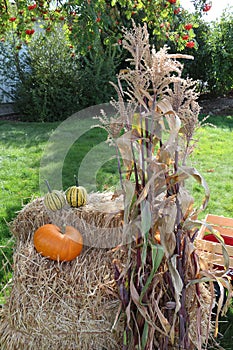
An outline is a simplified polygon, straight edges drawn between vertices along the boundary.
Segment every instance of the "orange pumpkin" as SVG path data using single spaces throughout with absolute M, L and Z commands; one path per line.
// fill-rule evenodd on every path
M 83 239 L 81 234 L 78 230 L 71 226 L 66 226 L 64 235 L 62 231 L 58 226 L 51 224 L 47 224 L 37 229 L 34 235 L 34 245 L 38 253 L 53 260 L 65 261 L 69 261 L 74 259 L 81 253 L 83 246 Z

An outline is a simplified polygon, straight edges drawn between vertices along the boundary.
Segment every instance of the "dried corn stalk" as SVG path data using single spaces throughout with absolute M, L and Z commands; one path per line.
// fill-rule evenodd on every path
M 194 241 L 199 225 L 194 219 L 207 205 L 209 197 L 209 189 L 204 179 L 197 170 L 186 165 L 186 160 L 193 148 L 193 134 L 198 124 L 199 109 L 194 81 L 181 78 L 183 66 L 178 60 L 193 57 L 180 55 L 170 55 L 166 47 L 157 52 L 150 48 L 149 37 L 146 26 L 136 26 L 133 22 L 133 30 L 125 30 L 123 44 L 131 55 L 128 69 L 120 72 L 116 89 L 119 100 L 112 102 L 117 110 L 117 117 L 109 119 L 104 115 L 99 118 L 102 126 L 108 131 L 108 139 L 116 148 L 119 159 L 118 163 L 121 182 L 125 201 L 123 230 L 127 232 L 126 236 L 130 238 L 128 245 L 128 263 L 123 267 L 115 262 L 115 275 L 125 317 L 125 327 L 123 349 L 190 349 L 195 348 L 202 349 L 212 331 L 210 319 L 211 310 L 214 302 L 213 283 L 217 278 L 214 274 L 207 276 L 207 272 L 201 269 L 194 245 Z M 204 188 L 205 196 L 201 208 L 193 209 L 193 198 L 185 188 L 185 180 L 192 176 Z M 124 91 L 122 82 L 127 86 Z M 208 280 L 209 284 L 203 284 Z M 190 299 L 192 303 L 190 310 Z

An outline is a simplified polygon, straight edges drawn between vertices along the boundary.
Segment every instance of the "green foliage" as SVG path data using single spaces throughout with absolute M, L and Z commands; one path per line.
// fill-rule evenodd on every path
M 233 48 L 232 44 L 233 38 L 233 19 L 232 10 L 226 9 L 221 17 L 220 21 L 216 21 L 209 24 L 200 20 L 198 22 L 198 27 L 195 31 L 197 41 L 199 45 L 199 49 L 192 52 L 195 59 L 191 62 L 187 62 L 184 72 L 194 79 L 200 81 L 200 92 L 208 92 L 216 96 L 230 92 L 233 87 Z M 186 52 L 190 54 L 190 50 Z
M 107 45 L 117 42 L 120 38 L 121 26 L 129 27 L 131 17 L 138 23 L 147 22 L 150 31 L 157 39 L 159 43 L 168 41 L 178 42 L 180 46 L 185 47 L 186 43 L 182 38 L 182 34 L 184 30 L 184 25 L 187 19 L 187 12 L 180 5 L 180 0 L 173 1 L 165 0 L 149 0 L 145 1 L 139 0 L 94 0 L 74 0 L 59 2 L 51 6 L 51 0 L 35 1 L 30 4 L 27 0 L 23 0 L 12 3 L 8 0 L 0 3 L 0 38 L 5 39 L 5 34 L 10 31 L 15 34 L 15 45 L 20 46 L 25 42 L 29 42 L 34 35 L 36 30 L 35 23 L 39 24 L 48 33 L 55 30 L 58 23 L 64 26 L 73 44 L 76 43 L 78 51 L 82 54 L 86 54 L 90 45 L 94 46 L 95 38 L 100 36 L 103 43 Z M 203 15 L 203 10 L 204 4 L 209 0 L 194 0 L 199 15 Z M 190 39 L 194 38 L 194 33 L 190 32 Z
M 219 22 L 215 22 L 212 28 L 210 37 L 209 38 L 209 46 L 211 47 L 212 61 L 212 75 L 210 81 L 211 92 L 213 92 L 216 94 L 220 94 L 225 93 L 229 91 L 233 88 L 233 48 L 232 44 L 233 40 L 233 16 L 232 11 L 226 10 L 223 14 Z
M 50 121 L 61 120 L 78 110 L 79 94 L 78 79 L 79 81 L 79 65 L 78 58 L 72 52 L 68 42 L 63 32 L 59 28 L 56 34 L 51 33 L 48 37 L 41 34 L 35 35 L 26 52 L 24 62 L 28 64 L 23 70 L 22 77 L 17 85 L 16 94 L 16 107 L 26 120 L 35 121 Z
M 185 65 L 183 75 L 185 76 L 189 75 L 193 79 L 199 81 L 199 86 L 200 92 L 206 91 L 205 90 L 207 82 L 209 82 L 211 75 L 212 66 L 211 45 L 208 43 L 211 32 L 211 29 L 209 24 L 202 20 L 199 20 L 197 28 L 195 29 L 196 39 L 198 43 L 198 49 L 196 50 L 193 49 L 191 53 L 190 50 L 186 49 L 185 52 L 194 56 L 194 60 L 188 60 Z
M 15 53 L 13 49 L 12 51 L 12 45 L 0 42 L 0 94 L 3 100 L 4 96 L 11 100 L 14 98 L 14 92 L 16 80 L 18 79 L 18 75 L 16 67 L 17 62 L 15 59 Z
M 119 58 L 119 52 L 116 46 L 106 48 L 105 52 L 100 43 L 99 42 L 98 50 L 94 50 L 89 52 L 86 56 L 82 57 L 82 62 L 80 72 L 79 86 L 80 92 L 80 109 L 86 107 L 109 102 L 112 96 L 114 96 L 115 92 L 113 88 L 109 82 L 116 80 L 116 74 L 117 74 L 120 61 Z
M 16 103 L 16 109 L 20 112 L 22 120 L 31 121 L 51 121 L 62 120 L 73 113 L 86 107 L 110 101 L 115 92 L 109 82 L 114 80 L 119 69 L 122 53 L 118 45 L 108 46 L 104 48 L 100 40 L 96 38 L 95 50 L 91 50 L 84 56 L 75 53 L 74 47 L 70 43 L 67 38 L 66 34 L 60 27 L 56 32 L 51 32 L 48 36 L 41 33 L 35 35 L 29 45 L 20 51 L 16 49 L 11 45 L 2 44 L 4 54 L 3 59 L 4 64 L 2 69 L 4 75 L 10 83 L 14 81 L 14 94 L 11 96 Z

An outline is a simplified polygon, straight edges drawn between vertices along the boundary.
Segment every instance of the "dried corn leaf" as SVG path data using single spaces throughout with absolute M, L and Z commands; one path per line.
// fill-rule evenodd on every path
M 162 170 L 157 173 L 153 173 L 153 174 L 149 180 L 146 184 L 137 200 L 134 204 L 134 207 L 137 207 L 141 202 L 145 200 L 148 195 L 151 188 L 153 185 L 154 195 L 155 197 L 164 191 L 166 184 L 165 177 L 162 175 L 164 175 L 164 171 Z M 156 185 L 155 183 L 156 181 Z
M 201 184 L 205 191 L 205 197 L 203 200 L 200 210 L 204 210 L 207 206 L 209 199 L 210 195 L 210 191 L 207 183 L 204 178 L 195 168 L 186 166 L 180 166 L 180 168 L 179 169 L 185 173 L 191 176 L 200 184 Z
M 175 113 L 170 102 L 165 98 L 163 99 L 157 103 L 157 109 L 165 115 L 168 114 L 172 114 L 174 115 Z
M 129 173 L 131 171 L 134 159 L 133 151 L 132 146 L 133 148 L 133 142 L 137 140 L 141 137 L 136 129 L 132 129 L 116 139 L 116 143 L 121 155 L 123 163 L 126 168 L 126 169 Z M 137 146 L 136 142 L 135 144 L 134 142 L 134 146 Z
M 153 324 L 148 313 L 146 306 L 143 305 L 140 301 L 140 297 L 134 284 L 133 279 L 134 278 L 131 278 L 130 285 L 130 293 L 132 300 L 137 307 L 138 310 L 148 324 L 153 327 Z
M 160 208 L 159 211 L 159 215 L 160 217 L 158 221 L 158 226 L 160 234 L 160 240 L 162 245 L 164 249 L 165 255 L 167 258 L 171 257 L 174 253 L 176 245 L 176 238 L 174 233 L 177 214 L 177 207 L 173 197 L 169 197 L 162 203 Z
M 129 221 L 129 217 L 130 211 L 132 204 L 133 199 L 135 194 L 135 184 L 128 180 L 124 180 L 123 184 L 124 194 L 124 227 Z
M 171 275 L 172 280 L 174 289 L 174 296 L 176 304 L 175 310 L 173 318 L 173 322 L 170 334 L 172 344 L 174 344 L 175 336 L 175 327 L 177 318 L 177 314 L 180 309 L 181 305 L 180 299 L 182 290 L 183 288 L 183 282 L 179 273 L 177 269 L 177 255 L 173 255 L 168 261 L 169 270 Z

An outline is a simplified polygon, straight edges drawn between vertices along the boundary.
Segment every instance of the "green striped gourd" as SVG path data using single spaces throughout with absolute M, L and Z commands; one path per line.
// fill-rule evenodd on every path
M 45 181 L 49 191 L 45 196 L 44 199 L 44 203 L 46 207 L 50 210 L 55 211 L 62 209 L 65 205 L 66 204 L 66 200 L 65 196 L 61 191 L 55 190 L 51 190 L 51 188 L 47 180 Z
M 85 188 L 81 186 L 78 186 L 78 182 L 76 177 L 75 175 L 76 185 L 77 186 L 72 186 L 66 190 L 66 199 L 68 203 L 71 207 L 77 207 L 75 208 L 85 205 L 87 202 L 87 192 Z

